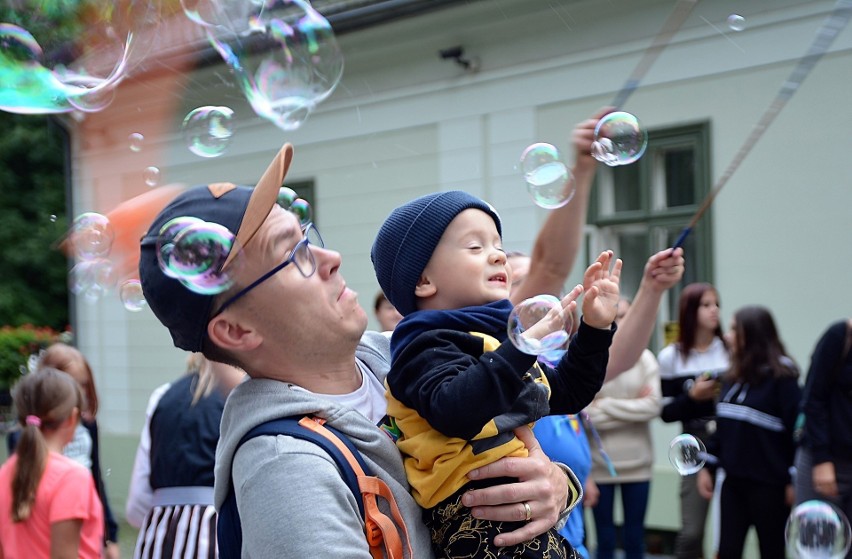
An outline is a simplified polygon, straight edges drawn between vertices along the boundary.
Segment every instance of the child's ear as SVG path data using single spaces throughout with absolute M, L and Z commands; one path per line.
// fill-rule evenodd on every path
M 430 297 L 436 293 L 437 289 L 436 285 L 431 282 L 427 276 L 422 275 L 415 288 L 415 297 L 426 298 Z

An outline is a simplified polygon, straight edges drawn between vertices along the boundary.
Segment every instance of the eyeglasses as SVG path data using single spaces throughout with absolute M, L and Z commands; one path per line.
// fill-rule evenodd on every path
M 293 263 L 305 279 L 310 277 L 316 272 L 316 261 L 310 247 L 311 245 L 324 248 L 324 242 L 318 230 L 312 223 L 308 223 L 303 230 L 303 239 L 297 243 L 290 253 L 287 259 L 238 292 L 223 303 L 216 312 L 211 315 L 211 319 L 220 314 L 226 309 L 249 292 L 290 264 Z

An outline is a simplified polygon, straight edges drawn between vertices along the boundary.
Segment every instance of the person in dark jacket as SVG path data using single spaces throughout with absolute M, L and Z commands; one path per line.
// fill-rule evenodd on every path
M 787 355 L 771 313 L 763 306 L 747 306 L 738 310 L 732 320 L 727 340 L 731 356 L 731 369 L 724 377 L 716 410 L 717 429 L 706 442 L 708 453 L 724 471 L 720 497 L 720 533 L 718 559 L 741 559 L 747 533 L 752 526 L 757 530 L 761 559 L 777 559 L 785 556 L 785 527 L 793 499 L 791 472 L 795 450 L 793 434 L 801 396 L 797 366 Z M 702 496 L 709 500 L 713 493 L 712 465 L 698 472 L 698 487 Z
M 803 397 L 804 436 L 796 455 L 796 504 L 815 499 L 830 501 L 841 509 L 848 518 L 852 518 L 852 350 L 852 319 L 836 321 L 820 337 L 812 354 Z M 846 554 L 847 559 L 852 559 L 852 550 Z

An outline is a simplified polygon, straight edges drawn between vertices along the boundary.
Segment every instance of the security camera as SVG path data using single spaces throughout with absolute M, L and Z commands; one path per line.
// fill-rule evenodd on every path
M 459 60 L 463 55 L 463 47 L 459 46 L 454 46 L 456 47 L 452 47 L 440 50 L 439 53 L 442 59 L 454 59 Z

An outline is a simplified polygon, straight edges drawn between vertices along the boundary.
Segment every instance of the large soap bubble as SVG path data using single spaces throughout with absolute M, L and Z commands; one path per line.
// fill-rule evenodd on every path
M 554 351 L 565 347 L 573 322 L 573 318 L 571 314 L 564 311 L 560 299 L 551 295 L 539 295 L 528 299 L 515 306 L 510 315 L 507 327 L 508 338 L 522 352 L 533 355 L 550 355 Z
M 245 96 L 256 113 L 272 122 L 281 129 L 289 131 L 300 127 L 319 103 L 331 94 L 341 79 L 343 70 L 343 57 L 330 23 L 305 0 L 270 0 L 256 3 L 246 25 L 232 22 L 229 26 L 217 25 L 209 26 L 207 32 L 211 41 L 232 71 Z M 217 3 L 212 1 L 228 14 L 231 3 L 225 0 Z M 219 13 L 216 9 L 209 13 Z
M 8 20 L 0 26 L 0 73 L 3 77 L 3 86 L 0 90 L 0 110 L 26 114 L 61 113 L 76 110 L 91 112 L 103 109 L 112 101 L 117 86 L 146 54 L 157 28 L 154 24 L 159 16 L 160 3 L 153 0 L 84 0 L 77 2 L 45 2 L 41 0 L 16 0 L 7 14 Z
M 546 143 L 536 143 L 526 147 L 521 156 L 521 170 L 526 181 L 528 190 L 535 204 L 546 209 L 554 209 L 564 206 L 573 198 L 575 191 L 573 178 L 558 149 L 553 145 Z
M 629 113 L 621 111 L 616 111 L 606 115 L 598 121 L 594 131 L 595 140 L 592 145 L 592 155 L 598 160 L 610 166 L 626 165 L 637 161 L 645 152 L 648 140 L 646 131 L 635 116 Z
M 852 540 L 852 531 L 848 520 L 842 512 L 833 505 L 827 502 L 819 500 L 809 500 L 800 504 L 793 509 L 788 519 L 785 530 L 786 545 L 789 556 L 793 559 L 843 559 L 849 551 Z
M 669 449 L 669 460 L 679 474 L 684 476 L 696 473 L 704 467 L 707 456 L 705 445 L 701 440 L 690 434 L 682 434 L 677 436 L 671 441 Z

